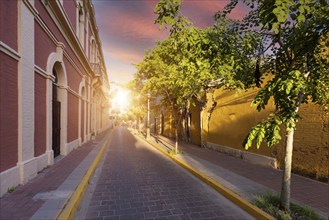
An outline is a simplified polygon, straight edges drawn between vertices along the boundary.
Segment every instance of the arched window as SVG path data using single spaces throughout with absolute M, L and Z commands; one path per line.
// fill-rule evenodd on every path
M 92 63 L 96 63 L 96 44 L 94 39 L 92 39 L 91 44 L 91 51 L 90 49 L 91 53 L 90 62 Z

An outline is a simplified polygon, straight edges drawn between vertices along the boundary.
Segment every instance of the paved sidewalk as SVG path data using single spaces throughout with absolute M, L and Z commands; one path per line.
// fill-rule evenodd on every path
M 281 185 L 282 171 L 270 167 L 260 166 L 244 160 L 225 154 L 180 141 L 179 144 L 179 150 L 185 152 L 185 154 L 176 155 L 178 158 L 197 170 L 231 190 L 246 200 L 251 201 L 255 198 L 255 194 L 270 192 L 279 193 L 281 189 Z M 315 210 L 318 214 L 328 218 L 329 214 L 329 190 L 328 183 L 324 183 L 307 178 L 298 175 L 292 174 L 291 187 L 291 195 L 292 201 L 302 205 L 308 206 Z M 166 149 L 173 149 L 174 144 L 174 140 L 160 135 L 156 136 L 153 135 L 148 141 L 151 143 Z
M 98 152 L 102 144 L 106 139 L 108 137 L 109 131 L 105 131 L 97 137 L 95 141 L 90 141 L 78 148 L 74 150 L 68 155 L 62 158 L 56 158 L 55 164 L 39 173 L 36 177 L 24 185 L 17 187 L 14 192 L 5 194 L 0 200 L 0 219 L 3 220 L 38 219 L 54 219 L 66 201 L 80 182 L 89 166 Z

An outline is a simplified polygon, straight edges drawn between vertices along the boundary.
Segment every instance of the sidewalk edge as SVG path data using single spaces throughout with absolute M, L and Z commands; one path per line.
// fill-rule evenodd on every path
M 214 189 L 228 199 L 253 216 L 258 219 L 276 220 L 275 219 L 275 218 L 252 204 L 235 193 L 219 183 L 207 176 L 195 169 L 191 167 L 191 166 L 177 158 L 169 154 L 168 152 L 152 143 L 146 139 L 143 138 L 138 135 L 134 135 L 141 139 L 145 141 L 158 150 L 170 158 L 182 167 L 188 171 L 208 185 Z
M 111 137 L 113 131 L 112 130 L 103 144 L 99 152 L 96 156 L 79 184 L 75 190 L 71 195 L 66 201 L 61 209 L 56 216 L 55 219 L 73 219 L 76 211 L 82 198 L 83 197 L 89 183 L 89 181 L 94 172 L 103 156 L 106 149 L 109 141 Z

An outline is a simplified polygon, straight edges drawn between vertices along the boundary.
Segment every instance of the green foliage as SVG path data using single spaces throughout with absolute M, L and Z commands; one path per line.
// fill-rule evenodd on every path
M 149 91 L 156 96 L 159 96 L 177 111 L 184 112 L 189 106 L 190 99 L 194 99 L 202 105 L 206 100 L 206 94 L 212 86 L 209 85 L 216 80 L 220 83 L 214 84 L 217 88 L 223 86 L 230 89 L 238 89 L 243 90 L 256 84 L 252 73 L 256 62 L 251 58 L 255 56 L 260 39 L 256 33 L 248 33 L 240 34 L 236 29 L 236 22 L 224 17 L 218 19 L 215 26 L 207 29 L 201 29 L 194 27 L 190 21 L 180 13 L 180 0 L 162 1 L 157 4 L 155 12 L 159 17 L 154 21 L 162 26 L 170 26 L 170 35 L 166 40 L 159 42 L 155 48 L 147 53 L 143 61 L 137 65 L 138 71 L 136 75 L 136 79 L 143 84 L 143 92 Z M 247 55 L 251 60 L 245 59 Z M 228 14 L 229 8 L 233 6 L 227 7 Z
M 158 14 L 158 18 L 154 21 L 157 23 L 159 23 L 161 28 L 163 28 L 165 24 L 166 25 L 175 26 L 173 25 L 177 24 L 176 19 L 178 15 L 181 1 L 179 0 L 160 0 L 157 4 L 155 9 L 155 13 Z
M 276 144 L 281 140 L 280 131 L 280 126 L 282 123 L 281 118 L 277 116 L 279 115 L 271 114 L 269 118 L 265 120 L 253 127 L 244 141 L 244 143 L 245 149 L 249 149 L 252 145 L 253 140 L 256 140 L 256 144 L 257 148 L 259 148 L 264 138 L 267 142 L 268 146 L 272 146 Z
M 15 191 L 15 187 L 9 187 L 7 190 L 8 193 L 13 193 Z
M 181 154 L 181 155 L 185 155 L 185 152 L 181 151 L 179 151 L 176 153 L 177 152 L 173 149 L 169 150 L 168 153 L 172 156 L 173 156 Z
M 286 212 L 279 209 L 280 203 L 280 199 L 278 195 L 276 195 L 268 193 L 269 194 L 255 196 L 257 197 L 256 198 L 253 202 L 255 205 L 276 218 L 279 220 L 300 220 L 304 219 L 313 220 L 322 220 L 323 218 L 315 213 L 312 209 L 298 205 L 294 203 L 289 204 L 291 208 L 290 212 Z
M 295 128 L 299 118 L 298 111 L 301 104 L 311 101 L 328 108 L 329 102 L 328 45 L 328 12 L 328 6 L 325 1 L 319 0 L 300 1 L 288 0 L 260 0 L 251 2 L 258 5 L 255 9 L 251 11 L 244 21 L 245 26 L 252 27 L 246 30 L 259 33 L 263 40 L 263 45 L 268 45 L 267 49 L 270 52 L 262 51 L 263 60 L 262 65 L 263 70 L 268 72 L 273 76 L 259 92 L 253 101 L 252 105 L 256 107 L 258 111 L 265 109 L 269 102 L 273 100 L 275 107 L 275 112 L 257 125 L 252 128 L 244 142 L 244 147 L 247 149 L 252 146 L 252 141 L 255 141 L 258 148 L 263 140 L 267 141 L 268 146 L 278 143 L 281 138 L 279 132 L 281 124 L 285 126 L 287 132 Z M 261 26 L 257 29 L 258 24 Z

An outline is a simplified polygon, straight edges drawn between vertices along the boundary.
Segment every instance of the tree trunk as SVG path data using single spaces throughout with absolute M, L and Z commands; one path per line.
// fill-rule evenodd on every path
M 175 154 L 178 154 L 178 127 L 176 124 L 175 133 Z
M 204 108 L 202 105 L 200 108 L 200 145 L 201 147 L 205 146 L 203 144 L 203 112 Z
M 281 198 L 280 205 L 283 210 L 288 211 L 289 211 L 290 207 L 290 193 L 291 173 L 292 156 L 293 152 L 293 144 L 294 128 L 293 128 L 287 133 L 286 146 L 285 157 L 283 174 L 282 179 Z
M 287 132 L 286 139 L 286 145 L 285 156 L 283 174 L 282 179 L 280 205 L 281 209 L 288 211 L 290 210 L 290 193 L 291 173 L 292 160 L 293 148 L 293 143 L 294 133 L 295 127 L 293 127 Z M 302 102 L 304 95 L 304 89 L 301 89 L 298 95 L 298 98 L 294 112 L 297 114 L 299 110 L 299 107 Z
M 286 211 L 290 211 L 290 194 L 291 172 L 292 159 L 293 149 L 293 145 L 294 131 L 295 127 L 292 127 L 287 133 L 285 157 L 283 174 L 282 179 L 280 208 Z M 305 94 L 304 88 L 302 88 L 299 92 L 294 112 L 297 114 Z M 304 56 L 304 64 L 305 72 L 304 76 L 307 81 L 307 79 L 309 75 L 310 74 L 307 63 L 307 56 L 308 55 Z
M 207 131 L 209 134 L 209 128 L 211 116 L 214 110 L 217 105 L 217 103 L 214 98 L 214 91 L 212 91 L 211 96 L 210 95 L 211 99 L 206 101 L 209 103 L 210 101 L 210 107 L 207 112 L 206 125 L 207 123 Z
M 187 141 L 185 142 L 189 141 L 187 139 L 187 128 L 186 124 L 187 125 L 186 121 L 186 117 L 185 114 L 181 121 L 182 129 L 182 133 L 183 141 Z
M 189 113 L 187 117 L 187 127 L 188 139 L 188 143 L 192 143 L 191 134 L 191 114 Z

